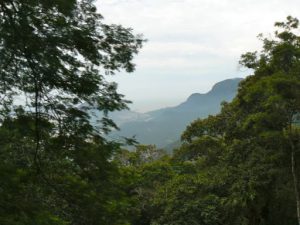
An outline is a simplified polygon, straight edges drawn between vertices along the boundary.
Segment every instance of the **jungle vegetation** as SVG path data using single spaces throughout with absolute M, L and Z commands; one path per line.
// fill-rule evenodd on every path
M 253 73 L 240 83 L 237 96 L 230 103 L 224 102 L 220 114 L 191 122 L 182 135 L 182 145 L 170 155 L 152 145 L 136 145 L 133 151 L 126 150 L 122 143 L 106 139 L 106 134 L 117 127 L 107 116 L 110 111 L 126 109 L 128 101 L 117 92 L 117 85 L 106 81 L 105 77 L 121 70 L 132 72 L 136 66 L 131 61 L 145 42 L 143 36 L 134 34 L 133 30 L 117 25 L 106 25 L 91 0 L 38 0 L 1 0 L 0 5 L 0 110 L 0 224 L 7 225 L 289 225 L 300 224 L 300 199 L 299 195 L 300 153 L 300 42 L 298 19 L 289 16 L 286 21 L 275 23 L 276 30 L 272 38 L 259 37 L 264 45 L 261 51 L 245 53 L 239 62 Z M 89 112 L 92 108 L 103 112 L 104 117 L 95 123 L 91 123 Z

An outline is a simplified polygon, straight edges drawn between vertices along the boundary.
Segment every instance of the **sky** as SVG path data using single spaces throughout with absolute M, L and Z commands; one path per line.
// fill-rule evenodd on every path
M 262 44 L 257 37 L 261 32 L 268 37 L 273 35 L 275 21 L 284 21 L 288 15 L 300 18 L 300 0 L 294 0 L 97 0 L 96 4 L 99 12 L 104 16 L 104 22 L 118 24 L 133 28 L 134 33 L 138 34 L 142 33 L 147 40 L 139 54 L 135 57 L 134 62 L 137 66 L 135 72 L 128 74 L 122 71 L 115 76 L 107 79 L 117 82 L 119 86 L 119 92 L 125 95 L 128 99 L 134 102 L 129 107 L 135 111 L 142 112 L 176 105 L 184 101 L 193 93 L 207 93 L 215 83 L 226 79 L 250 75 L 251 71 L 241 68 L 238 63 L 240 57 L 244 52 L 259 50 Z

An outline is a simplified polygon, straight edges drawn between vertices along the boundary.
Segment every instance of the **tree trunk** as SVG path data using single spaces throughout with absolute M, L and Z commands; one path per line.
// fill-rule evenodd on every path
M 292 169 L 293 181 L 294 185 L 294 189 L 296 201 L 297 209 L 297 213 L 298 225 L 300 225 L 300 201 L 298 187 L 298 180 L 296 172 L 296 168 L 295 155 L 295 149 L 293 143 L 292 146 L 291 159 Z

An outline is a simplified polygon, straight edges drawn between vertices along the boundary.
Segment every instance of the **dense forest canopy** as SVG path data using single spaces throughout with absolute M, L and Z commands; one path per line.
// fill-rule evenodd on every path
M 259 36 L 263 43 L 263 51 L 246 53 L 241 58 L 240 63 L 254 72 L 240 84 L 237 95 L 231 103 L 224 102 L 220 114 L 191 122 L 182 135 L 182 145 L 170 155 L 152 145 L 136 145 L 134 151 L 124 150 L 120 144 L 105 139 L 105 134 L 117 127 L 106 115 L 111 111 L 125 109 L 128 102 L 118 93 L 116 84 L 107 82 L 104 76 L 123 69 L 131 73 L 135 67 L 132 61 L 144 42 L 143 36 L 133 34 L 133 30 L 117 25 L 106 25 L 91 0 L 54 1 L 16 0 L 2 0 L 0 4 L 0 96 L 1 103 L 0 144 L 0 224 L 9 225 L 187 225 L 289 225 L 300 224 L 299 169 L 300 153 L 300 41 L 298 19 L 289 16 L 285 22 L 277 22 L 273 39 Z M 92 108 L 102 111 L 104 116 L 96 124 L 91 122 L 89 112 Z

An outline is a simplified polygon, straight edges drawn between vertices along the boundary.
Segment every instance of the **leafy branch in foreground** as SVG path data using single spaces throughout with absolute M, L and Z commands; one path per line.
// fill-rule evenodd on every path
M 105 75 L 111 75 L 120 70 L 131 72 L 136 68 L 132 61 L 144 42 L 142 35 L 134 35 L 130 29 L 117 25 L 108 25 L 104 23 L 92 0 L 51 1 L 45 0 L 2 0 L 0 4 L 0 83 L 1 129 L 0 153 L 3 164 L 1 171 L 3 177 L 13 177 L 0 184 L 4 197 L 1 203 L 0 224 L 124 224 L 117 210 L 120 205 L 116 200 L 118 196 L 113 179 L 119 173 L 111 162 L 111 158 L 117 145 L 104 139 L 103 134 L 115 126 L 113 122 L 105 117 L 96 124 L 91 124 L 89 109 L 96 109 L 103 112 L 105 116 L 111 111 L 125 109 L 128 101 L 124 100 L 124 96 L 117 92 L 117 84 L 105 81 Z M 24 199 L 24 204 L 18 204 L 22 195 Z

